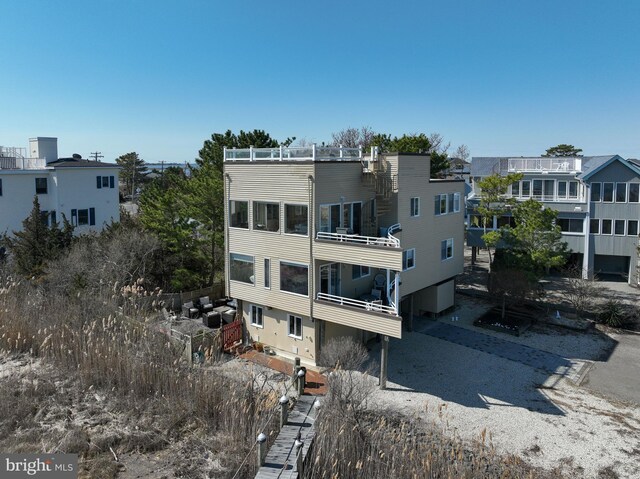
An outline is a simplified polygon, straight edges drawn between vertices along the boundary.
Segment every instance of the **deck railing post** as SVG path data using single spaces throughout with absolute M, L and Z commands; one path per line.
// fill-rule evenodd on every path
M 263 466 L 267 448 L 266 441 L 267 437 L 264 433 L 260 433 L 257 437 L 256 441 L 257 445 L 257 464 L 259 468 Z
M 249 161 L 254 161 L 254 150 L 253 146 L 250 146 L 249 149 Z
M 288 413 L 289 401 L 288 396 L 284 395 L 280 398 L 279 402 L 280 406 L 280 428 L 281 428 L 287 423 L 288 417 Z
M 305 382 L 305 378 L 306 370 L 302 368 L 298 371 L 297 375 L 298 381 L 297 387 L 298 385 L 298 396 L 302 396 L 304 394 Z
M 298 478 L 303 476 L 303 452 L 304 442 L 299 438 L 297 438 L 294 443 L 296 452 L 296 466 L 298 474 Z

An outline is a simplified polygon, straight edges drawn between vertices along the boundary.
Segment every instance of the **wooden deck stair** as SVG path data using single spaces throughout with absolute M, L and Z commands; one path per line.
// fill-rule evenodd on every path
M 294 443 L 299 433 L 304 444 L 303 449 L 303 458 L 305 458 L 308 452 L 315 433 L 314 425 L 316 413 L 315 403 L 318 397 L 303 395 L 298 398 L 293 408 L 289 413 L 287 424 L 283 426 L 266 456 L 264 465 L 257 472 L 255 479 L 271 479 L 275 478 L 286 479 L 299 477 L 296 462 L 296 449 Z

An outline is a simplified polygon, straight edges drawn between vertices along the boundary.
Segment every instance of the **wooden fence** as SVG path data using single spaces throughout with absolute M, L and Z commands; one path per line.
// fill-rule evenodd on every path
M 229 349 L 235 344 L 242 341 L 243 335 L 243 325 L 242 321 L 235 321 L 222 327 L 222 340 L 223 350 L 227 351 Z

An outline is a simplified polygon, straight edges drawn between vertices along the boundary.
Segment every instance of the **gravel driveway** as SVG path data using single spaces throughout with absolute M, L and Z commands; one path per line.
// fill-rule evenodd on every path
M 449 315 L 436 321 L 422 318 L 414 322 L 415 332 L 404 332 L 402 340 L 392 340 L 389 349 L 389 390 L 373 392 L 372 404 L 377 407 L 394 409 L 430 423 L 435 421 L 450 432 L 466 439 L 477 439 L 485 429 L 489 432 L 498 451 L 519 455 L 534 465 L 549 468 L 559 468 L 578 477 L 597 477 L 600 470 L 610 467 L 622 477 L 640 477 L 640 464 L 637 459 L 640 448 L 640 412 L 637 406 L 614 401 L 551 374 L 540 358 L 555 358 L 585 361 L 606 357 L 616 343 L 615 339 L 601 333 L 567 333 L 554 328 L 537 326 L 519 337 L 477 329 L 470 323 L 490 306 L 480 301 L 463 298 L 454 314 L 460 319 L 454 322 Z M 485 338 L 479 344 L 493 344 L 493 349 L 477 347 L 469 343 L 467 335 L 456 331 L 457 341 L 450 341 L 440 324 L 450 324 L 459 329 L 475 330 L 478 334 L 501 339 L 495 342 Z M 523 361 L 514 360 L 514 351 L 526 352 Z M 499 356 L 501 346 L 511 352 Z M 371 353 L 379 359 L 379 347 Z M 438 334 L 424 334 L 430 328 Z

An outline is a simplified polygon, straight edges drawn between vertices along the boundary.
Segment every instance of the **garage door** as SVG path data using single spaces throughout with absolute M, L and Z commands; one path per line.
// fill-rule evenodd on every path
M 595 255 L 594 262 L 594 271 L 597 273 L 628 275 L 629 270 L 630 256 Z

